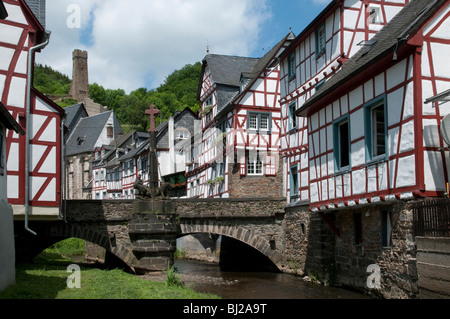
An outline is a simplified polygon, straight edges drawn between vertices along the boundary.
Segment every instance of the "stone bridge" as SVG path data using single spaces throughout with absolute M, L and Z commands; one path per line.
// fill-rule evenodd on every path
M 284 255 L 285 244 L 284 207 L 286 202 L 284 198 L 258 198 L 244 199 L 186 199 L 162 200 L 66 200 L 65 220 L 55 222 L 47 221 L 30 221 L 30 228 L 37 232 L 37 237 L 27 233 L 20 225 L 16 225 L 16 254 L 24 259 L 32 259 L 44 249 L 54 243 L 67 238 L 74 237 L 83 239 L 102 247 L 108 252 L 116 256 L 136 272 L 167 270 L 168 264 L 173 264 L 177 238 L 188 234 L 205 233 L 224 235 L 246 243 L 270 259 L 277 268 L 281 269 L 286 261 Z

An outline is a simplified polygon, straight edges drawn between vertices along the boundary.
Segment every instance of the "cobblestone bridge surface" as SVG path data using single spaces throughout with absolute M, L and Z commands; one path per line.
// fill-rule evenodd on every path
M 285 198 L 254 198 L 252 199 L 188 199 L 144 201 L 136 200 L 71 200 L 66 202 L 65 220 L 57 222 L 35 222 L 29 225 L 39 234 L 35 237 L 24 233 L 17 236 L 16 245 L 21 256 L 33 257 L 52 243 L 66 238 L 77 237 L 101 246 L 119 258 L 137 272 L 165 270 L 173 261 L 173 256 L 176 249 L 176 238 L 192 233 L 211 233 L 223 235 L 237 239 L 253 247 L 266 256 L 280 269 L 285 261 L 284 255 L 285 237 L 283 226 Z

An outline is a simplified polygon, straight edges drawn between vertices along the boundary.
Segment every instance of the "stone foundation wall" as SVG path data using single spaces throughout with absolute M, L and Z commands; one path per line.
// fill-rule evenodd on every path
M 307 250 L 310 243 L 308 239 L 310 235 L 310 215 L 308 203 L 306 203 L 294 206 L 289 206 L 285 208 L 285 214 L 283 222 L 283 227 L 285 235 L 284 252 L 286 260 L 285 268 L 281 270 L 285 272 L 300 275 L 305 275 Z
M 417 298 L 418 293 L 415 245 L 412 232 L 412 212 L 405 203 L 398 202 L 391 206 L 372 206 L 356 210 L 337 211 L 337 225 L 340 230 L 340 237 L 336 237 L 336 246 L 335 250 L 337 283 L 343 285 L 366 291 L 372 294 L 386 298 Z M 382 246 L 381 212 L 383 209 L 392 211 L 392 245 L 387 247 Z M 369 265 L 376 265 L 380 267 L 380 288 L 370 288 L 367 282 L 367 277 L 372 274 L 367 271 Z M 355 224 L 354 213 L 361 213 L 362 237 L 362 243 L 355 243 Z
M 419 294 L 421 299 L 450 299 L 450 237 L 416 237 L 417 247 L 417 262 L 419 282 Z
M 257 175 L 247 175 L 241 176 L 239 170 L 239 164 L 229 164 L 228 169 L 228 186 L 230 198 L 234 198 L 277 197 L 283 197 L 283 178 L 281 161 L 279 159 L 278 164 L 277 171 L 275 176 Z

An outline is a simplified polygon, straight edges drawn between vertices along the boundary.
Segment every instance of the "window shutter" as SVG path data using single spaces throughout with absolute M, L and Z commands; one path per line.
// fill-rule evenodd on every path
M 270 176 L 276 176 L 276 160 L 275 156 L 271 155 L 266 155 L 265 158 L 265 175 Z

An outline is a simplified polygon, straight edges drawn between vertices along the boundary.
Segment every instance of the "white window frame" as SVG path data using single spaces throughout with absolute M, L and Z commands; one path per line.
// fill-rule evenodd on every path
M 247 157 L 247 164 L 246 162 L 247 168 L 247 175 L 259 176 L 264 175 L 264 171 L 263 169 L 264 167 L 262 159 L 260 154 L 256 153 L 258 154 L 252 154 Z
M 388 135 L 387 137 L 386 99 L 385 95 L 384 95 L 367 103 L 364 107 L 365 119 L 366 162 L 384 160 L 387 158 L 387 151 Z M 380 128 L 380 123 L 377 122 L 377 117 L 374 113 L 381 109 L 383 113 L 383 117 L 382 128 Z M 381 136 L 385 144 L 381 146 L 384 151 L 380 152 L 379 149 L 378 141 Z
M 325 23 L 323 23 L 317 28 L 316 33 L 316 47 L 317 53 L 316 51 L 316 56 L 320 56 L 324 53 L 326 52 L 326 30 Z
M 259 133 L 270 133 L 271 131 L 271 113 L 269 112 L 255 112 L 249 111 L 247 117 L 247 126 L 248 130 L 252 131 L 256 131 Z M 266 125 L 262 124 L 266 122 Z
M 337 120 L 333 123 L 334 143 L 335 170 L 337 173 L 342 171 L 346 171 L 350 169 L 351 165 L 351 147 L 350 124 L 350 120 L 348 115 L 347 115 Z M 341 132 L 341 128 L 343 124 L 347 124 L 347 140 L 345 141 L 342 140 Z M 343 164 L 343 143 L 347 144 L 347 163 Z

